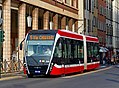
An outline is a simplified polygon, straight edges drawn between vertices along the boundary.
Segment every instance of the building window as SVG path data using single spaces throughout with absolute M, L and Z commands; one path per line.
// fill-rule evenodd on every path
M 84 18 L 84 34 L 86 31 L 86 18 Z
M 84 9 L 89 10 L 89 0 L 84 0 Z
M 98 7 L 98 0 L 95 0 L 96 4 L 97 9 Z
M 92 12 L 94 12 L 94 1 L 92 1 Z
M 78 4 L 77 0 L 72 0 L 72 6 L 76 8 L 78 8 L 78 6 L 77 6 Z
M 91 11 L 91 7 L 92 5 L 91 0 L 89 0 L 89 11 Z
M 90 32 L 91 26 L 90 24 L 90 20 L 88 20 L 88 32 Z
M 66 2 L 66 4 L 70 5 L 70 1 L 72 0 L 65 0 Z
M 94 15 L 93 20 L 93 26 L 96 26 L 96 17 Z
M 76 0 L 71 0 L 71 6 L 75 7 L 74 2 Z
M 84 0 L 84 9 L 86 9 L 86 0 Z
M 87 10 L 89 10 L 89 0 L 87 0 L 86 4 L 87 2 Z
M 58 15 L 58 29 L 61 29 L 61 22 L 62 16 L 60 15 Z

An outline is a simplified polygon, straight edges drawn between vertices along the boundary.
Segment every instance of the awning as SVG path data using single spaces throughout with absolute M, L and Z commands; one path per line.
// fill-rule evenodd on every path
M 100 52 L 107 52 L 109 50 L 105 47 L 100 47 L 99 53 Z

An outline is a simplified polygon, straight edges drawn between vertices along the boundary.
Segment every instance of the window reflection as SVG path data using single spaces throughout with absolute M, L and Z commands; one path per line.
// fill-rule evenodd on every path
M 28 41 L 27 54 L 27 56 L 50 56 L 52 51 L 53 43 L 53 41 Z

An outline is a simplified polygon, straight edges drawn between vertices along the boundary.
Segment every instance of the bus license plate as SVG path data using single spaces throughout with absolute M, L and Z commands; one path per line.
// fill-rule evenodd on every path
M 40 73 L 40 71 L 35 71 L 35 73 Z

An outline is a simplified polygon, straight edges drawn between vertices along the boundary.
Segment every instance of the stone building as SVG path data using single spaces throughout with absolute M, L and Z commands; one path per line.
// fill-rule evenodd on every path
M 20 51 L 19 49 L 19 45 L 21 41 L 25 38 L 25 36 L 29 30 L 41 30 L 39 29 L 48 30 L 53 30 L 64 29 L 76 32 L 78 32 L 78 18 L 79 20 L 78 11 L 79 13 L 78 6 L 78 0 L 0 0 L 0 10 L 2 14 L 0 18 L 2 20 L 3 18 L 3 21 L 1 27 L 5 32 L 5 40 L 3 44 L 3 60 L 6 59 L 7 61 L 11 59 L 13 52 L 14 52 L 18 51 L 19 57 L 22 61 L 23 57 L 23 51 Z

